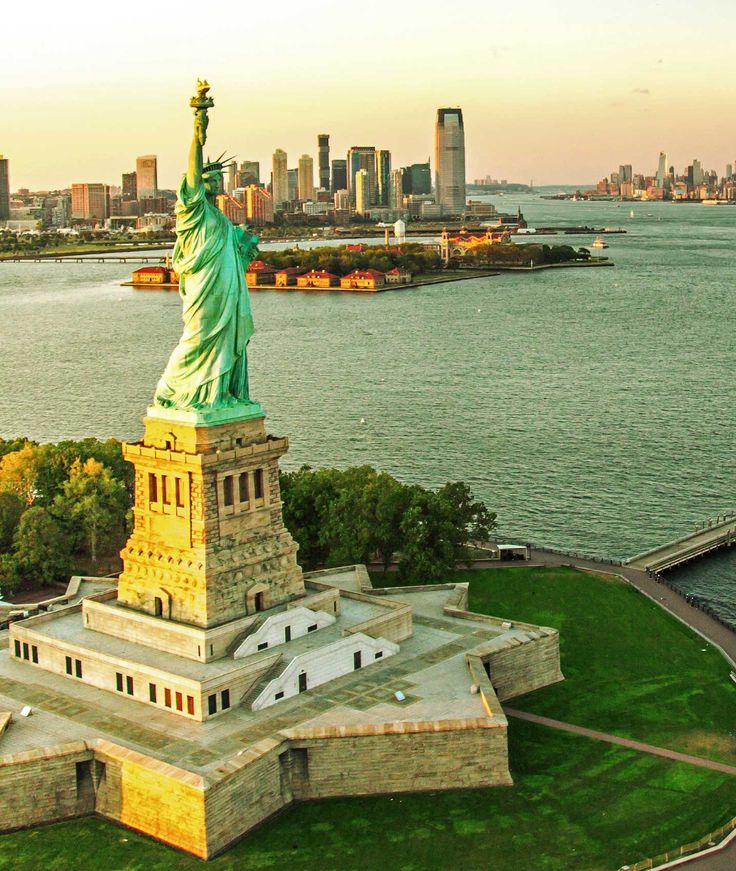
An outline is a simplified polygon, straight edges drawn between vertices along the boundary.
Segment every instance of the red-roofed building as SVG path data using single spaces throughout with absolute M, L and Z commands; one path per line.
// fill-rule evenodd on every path
M 264 285 L 271 285 L 275 284 L 276 269 L 263 261 L 256 260 L 251 262 L 246 273 L 246 282 L 249 287 L 254 287 Z
M 373 290 L 384 286 L 386 282 L 385 274 L 377 270 L 370 268 L 361 270 L 357 269 L 340 279 L 340 286 L 344 289 Z
M 346 244 L 346 251 L 353 253 L 358 253 L 363 252 L 366 246 L 361 243 L 356 244 Z
M 390 270 L 385 275 L 386 284 L 392 284 L 397 285 L 410 283 L 412 279 L 412 275 L 409 271 L 402 267 L 397 266 Z
M 144 266 L 132 272 L 132 283 L 143 285 L 157 285 L 178 284 L 179 278 L 177 273 L 165 266 Z
M 303 267 L 287 267 L 276 272 L 275 279 L 275 283 L 277 287 L 295 286 L 297 283 L 297 278 L 305 273 L 306 269 Z
M 481 245 L 487 245 L 511 242 L 510 234 L 506 229 L 494 230 L 488 228 L 485 232 L 477 231 L 470 232 L 463 227 L 459 232 L 450 234 L 444 228 L 441 235 L 440 251 L 443 262 L 447 263 L 451 259 L 463 258 L 467 252 Z
M 340 285 L 340 281 L 339 277 L 323 270 L 312 270 L 297 277 L 296 282 L 297 286 L 307 288 L 311 287 L 318 288 L 325 288 L 336 287 Z

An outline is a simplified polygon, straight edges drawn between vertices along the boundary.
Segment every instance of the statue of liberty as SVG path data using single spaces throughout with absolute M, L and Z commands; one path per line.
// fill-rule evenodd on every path
M 203 152 L 209 120 L 206 111 L 215 104 L 207 94 L 208 82 L 197 82 L 197 95 L 189 101 L 194 109 L 194 135 L 189 154 L 188 169 L 179 186 L 175 212 L 177 239 L 173 255 L 173 268 L 180 276 L 179 290 L 183 305 L 183 333 L 156 388 L 154 403 L 158 408 L 197 412 L 229 408 L 249 402 L 246 347 L 254 330 L 245 275 L 246 266 L 257 256 L 257 239 L 235 225 L 214 205 L 215 196 L 220 193 L 224 166 L 221 156 L 217 161 L 203 163 Z

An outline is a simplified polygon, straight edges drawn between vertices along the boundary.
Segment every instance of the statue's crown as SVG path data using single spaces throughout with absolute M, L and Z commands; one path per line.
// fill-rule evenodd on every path
M 236 165 L 235 156 L 224 158 L 225 152 L 224 152 L 214 161 L 210 161 L 208 156 L 207 161 L 203 166 L 203 174 L 209 173 L 220 172 L 229 167 Z

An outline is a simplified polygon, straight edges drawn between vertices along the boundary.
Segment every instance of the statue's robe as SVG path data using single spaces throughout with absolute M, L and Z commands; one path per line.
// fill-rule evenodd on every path
M 246 241 L 243 230 L 234 226 L 228 218 L 207 199 L 204 184 L 191 189 L 185 176 L 179 187 L 176 208 L 176 226 L 177 238 L 172 264 L 179 277 L 179 291 L 183 305 L 184 331 L 157 386 L 155 400 L 159 405 L 184 409 L 228 406 L 249 399 L 246 346 L 254 330 L 244 270 L 255 251 L 251 240 Z

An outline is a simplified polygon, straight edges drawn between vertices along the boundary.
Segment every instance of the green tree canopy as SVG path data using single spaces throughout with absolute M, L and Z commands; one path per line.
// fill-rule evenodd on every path
M 8 551 L 12 545 L 13 538 L 21 517 L 26 507 L 22 499 L 15 493 L 8 491 L 0 491 L 0 552 Z
M 92 457 L 83 462 L 78 458 L 72 464 L 68 479 L 63 483 L 62 493 L 56 497 L 55 507 L 63 517 L 69 520 L 72 527 L 76 524 L 83 535 L 93 563 L 97 561 L 98 547 L 101 540 L 111 538 L 120 545 L 126 530 L 126 518 L 129 504 L 125 484 L 113 476 L 113 471 Z
M 15 554 L 19 576 L 26 582 L 48 585 L 67 580 L 72 566 L 70 540 L 62 524 L 46 509 L 40 506 L 32 506 L 24 512 L 14 538 Z

